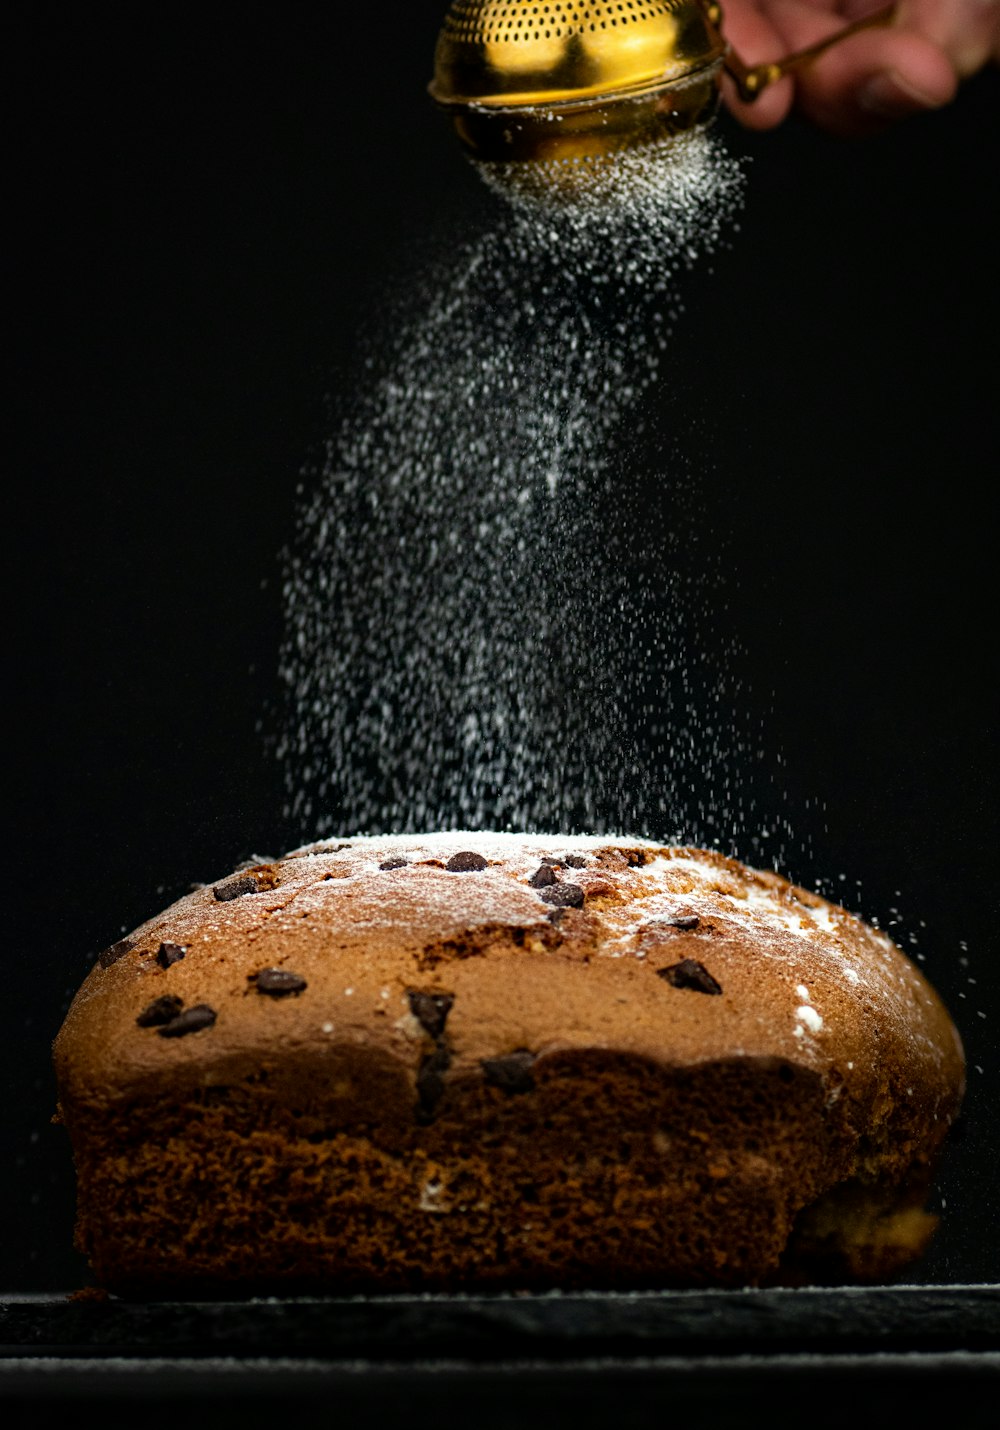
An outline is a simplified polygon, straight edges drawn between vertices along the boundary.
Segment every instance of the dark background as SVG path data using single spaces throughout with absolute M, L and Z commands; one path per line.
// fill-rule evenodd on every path
M 87 1280 L 71 1244 L 72 1174 L 63 1132 L 54 1126 L 49 1049 L 70 997 L 99 950 L 198 882 L 310 836 L 283 821 L 281 777 L 265 747 L 281 624 L 279 549 L 291 530 L 300 471 L 329 431 L 326 395 L 354 382 L 356 350 L 423 267 L 498 213 L 425 94 L 443 2 L 301 11 L 31 7 L 8 24 L 14 77 L 6 229 L 14 237 L 9 336 L 12 430 L 5 495 L 9 865 L 4 952 L 2 1290 L 67 1290 Z M 967 1117 L 941 1182 L 948 1213 L 922 1278 L 952 1282 L 1000 1280 L 998 1147 L 997 803 L 994 483 L 997 475 L 998 74 L 970 80 L 954 105 L 865 142 L 839 141 L 793 121 L 765 136 L 719 121 L 728 147 L 750 157 L 746 203 L 728 247 L 691 276 L 663 390 L 664 413 L 688 413 L 693 447 L 713 475 L 703 494 L 705 530 L 727 550 L 736 659 L 784 760 L 790 806 L 818 799 L 811 853 L 795 877 L 845 878 L 851 905 L 878 917 L 897 904 L 966 1040 L 971 1072 Z

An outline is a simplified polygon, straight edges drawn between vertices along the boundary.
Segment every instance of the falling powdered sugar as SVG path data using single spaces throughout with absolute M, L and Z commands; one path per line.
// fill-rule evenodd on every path
M 290 820 L 305 837 L 439 828 L 607 831 L 731 847 L 759 823 L 740 771 L 761 753 L 741 714 L 739 690 L 709 632 L 716 556 L 701 550 L 693 572 L 681 557 L 699 537 L 684 526 L 690 474 L 679 459 L 650 486 L 636 457 L 649 398 L 680 313 L 679 277 L 721 244 L 741 202 L 743 171 L 710 129 L 614 156 L 553 178 L 526 165 L 521 184 L 483 165 L 482 177 L 498 194 L 497 221 L 426 276 L 421 309 L 366 366 L 315 469 L 306 474 L 296 532 L 285 555 L 285 634 L 280 669 L 289 704 L 277 753 L 284 770 Z

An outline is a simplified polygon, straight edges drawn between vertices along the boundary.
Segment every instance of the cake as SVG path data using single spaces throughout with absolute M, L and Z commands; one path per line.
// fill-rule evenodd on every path
M 74 998 L 52 1048 L 59 1106 L 77 1177 L 75 1240 L 99 1286 L 123 1297 L 751 1286 L 887 1281 L 922 1255 L 937 1221 L 926 1208 L 932 1177 L 965 1089 L 961 1039 L 936 991 L 887 935 L 816 893 L 712 851 L 629 839 L 452 831 L 317 842 L 273 860 L 255 859 L 190 892 L 102 953 Z

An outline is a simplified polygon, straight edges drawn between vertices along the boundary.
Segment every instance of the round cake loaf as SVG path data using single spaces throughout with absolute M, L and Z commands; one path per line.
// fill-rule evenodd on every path
M 53 1047 L 59 1111 L 70 1140 L 77 1179 L 76 1241 L 100 1286 L 124 1296 L 735 1286 L 888 1280 L 922 1254 L 936 1221 L 925 1209 L 930 1179 L 965 1090 L 961 1039 L 935 990 L 886 935 L 812 892 L 713 852 L 628 839 L 442 832 L 328 841 L 248 864 L 189 894 L 104 952 L 74 999 Z

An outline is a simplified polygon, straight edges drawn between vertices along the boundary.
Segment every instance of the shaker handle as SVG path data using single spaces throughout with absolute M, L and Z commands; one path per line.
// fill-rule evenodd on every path
M 752 101 L 767 86 L 804 66 L 827 49 L 848 36 L 862 29 L 890 23 L 898 7 L 894 1 L 872 14 L 847 25 L 828 37 L 776 61 L 765 62 L 747 67 L 731 49 L 724 60 L 724 68 L 734 81 L 741 99 L 746 102 Z

